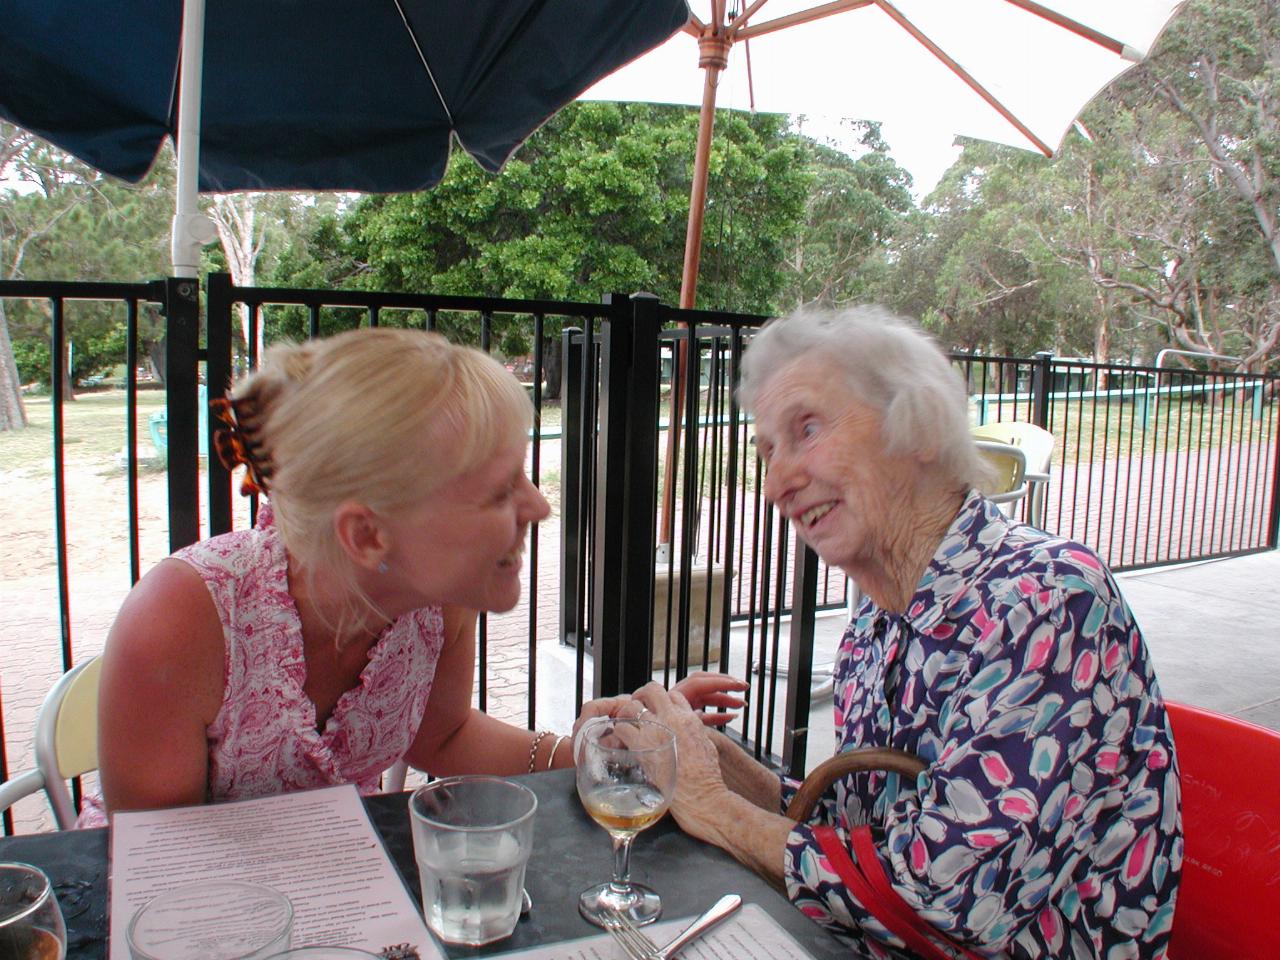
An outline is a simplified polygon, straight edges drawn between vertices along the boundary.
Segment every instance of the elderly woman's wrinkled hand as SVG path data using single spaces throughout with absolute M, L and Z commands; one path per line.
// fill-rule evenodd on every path
M 682 829 L 694 836 L 705 839 L 713 835 L 714 819 L 719 806 L 714 799 L 729 792 L 721 773 L 717 748 L 701 717 L 677 688 L 667 692 L 660 684 L 651 683 L 637 691 L 634 697 L 656 720 L 675 732 L 678 761 L 677 786 L 670 808 L 673 816 Z
M 737 693 L 745 692 L 750 686 L 746 681 L 722 673 L 703 671 L 695 671 L 674 685 L 670 691 L 680 693 L 699 716 L 704 725 L 722 727 L 736 718 L 739 714 L 730 712 L 708 712 L 708 708 L 727 708 L 731 710 L 743 707 L 747 701 Z
M 572 733 L 576 740 L 577 733 L 586 722 L 601 716 L 618 717 L 635 716 L 638 711 L 637 704 L 630 694 L 622 694 L 614 697 L 602 697 L 584 703 L 581 711 L 573 726 Z

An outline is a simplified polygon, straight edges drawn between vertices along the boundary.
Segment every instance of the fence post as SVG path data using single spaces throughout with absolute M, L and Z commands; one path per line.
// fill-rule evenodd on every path
M 626 469 L 627 509 L 625 624 L 622 653 L 623 689 L 629 693 L 652 679 L 654 620 L 656 521 L 658 509 L 657 488 L 661 370 L 659 344 L 662 325 L 660 303 L 653 294 L 638 293 L 631 296 L 632 367 L 630 372 Z
M 580 328 L 566 327 L 562 329 L 561 455 L 560 622 L 560 640 L 562 644 L 575 647 L 584 642 L 583 567 L 585 560 L 585 515 L 582 501 L 586 463 L 583 440 L 584 424 L 583 396 L 584 372 L 584 334 Z
M 1032 370 L 1032 398 L 1033 408 L 1032 413 L 1034 423 L 1044 429 L 1049 429 L 1050 417 L 1050 397 L 1052 389 L 1052 363 L 1053 355 L 1051 351 L 1039 351 L 1034 354 Z
M 198 473 L 199 442 L 198 437 L 199 286 L 196 279 L 169 277 L 165 282 L 166 345 L 165 374 L 167 429 L 167 462 L 170 550 L 176 550 L 197 541 L 200 535 Z
M 818 581 L 818 556 L 796 536 L 795 545 L 791 618 L 789 635 L 788 674 L 785 708 L 784 729 L 789 732 L 782 745 L 782 762 L 790 777 L 804 778 L 809 718 L 811 704 L 812 664 L 815 632 L 816 600 Z
M 659 307 L 656 299 L 644 294 L 629 298 L 610 294 L 605 303 L 615 308 L 602 324 L 599 417 L 595 493 L 595 530 L 592 595 L 594 697 L 607 696 L 637 688 L 651 677 L 656 490 L 652 481 L 656 471 Z
M 1275 450 L 1273 455 L 1272 470 L 1273 481 L 1271 495 L 1271 505 L 1269 522 L 1268 545 L 1272 550 L 1280 546 L 1280 417 L 1273 419 L 1274 441 Z
M 207 278 L 206 317 L 206 380 L 209 400 L 224 397 L 231 382 L 232 318 L 232 280 L 228 273 L 211 273 Z M 217 425 L 213 417 L 208 417 L 207 448 L 209 452 L 207 481 L 209 501 L 210 536 L 225 533 L 232 529 L 232 494 L 231 475 L 216 454 L 213 435 Z

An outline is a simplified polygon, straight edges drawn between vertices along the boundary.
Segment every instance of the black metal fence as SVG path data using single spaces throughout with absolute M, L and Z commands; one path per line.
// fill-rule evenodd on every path
M 750 705 L 736 729 L 795 773 L 804 769 L 816 612 L 845 604 L 845 576 L 817 562 L 763 498 L 763 471 L 734 392 L 741 351 L 764 317 L 676 310 L 647 297 L 614 296 L 596 304 L 340 291 L 237 288 L 226 275 L 210 275 L 204 325 L 195 280 L 118 284 L 0 282 L 0 299 L 31 298 L 48 306 L 52 350 L 52 483 L 56 589 L 32 603 L 56 603 L 60 669 L 99 649 L 106 630 L 99 621 L 89 643 L 76 644 L 68 540 L 62 370 L 69 304 L 84 300 L 112 303 L 122 314 L 128 341 L 122 495 L 128 505 L 125 584 L 134 583 L 144 562 L 140 548 L 137 317 L 140 309 L 163 309 L 166 323 L 164 525 L 170 550 L 252 520 L 255 505 L 237 506 L 227 471 L 200 455 L 209 443 L 202 402 L 221 393 L 235 372 L 257 363 L 258 330 L 274 312 L 305 337 L 381 322 L 435 329 L 488 350 L 512 335 L 532 345 L 535 372 L 558 342 L 562 374 L 558 430 L 539 375 L 530 386 L 535 412 L 529 475 L 558 495 L 559 518 L 530 533 L 530 588 L 516 612 L 480 623 L 478 705 L 517 721 L 567 723 L 585 698 L 636 688 L 654 675 L 668 684 L 692 669 L 725 669 L 752 682 Z M 973 421 L 1028 420 L 1055 434 L 1045 527 L 1094 547 L 1116 570 L 1274 548 L 1280 495 L 1277 378 L 1061 361 L 1043 353 L 1032 359 L 954 356 L 969 385 Z M 0 701 L 0 777 L 7 776 L 13 749 L 26 756 L 30 716 L 7 732 Z M 52 678 L 26 675 L 5 659 L 3 697 L 24 683 L 45 690 Z M 236 354 L 234 331 L 240 321 L 247 327 L 247 355 Z
M 68 547 L 69 514 L 67 492 L 67 439 L 64 416 L 66 397 L 69 322 L 86 304 L 112 311 L 124 328 L 127 347 L 126 363 L 123 483 L 122 496 L 126 509 L 126 552 L 121 579 L 130 586 L 140 577 L 139 513 L 138 396 L 138 329 L 141 310 L 162 305 L 176 292 L 164 283 L 67 283 L 36 281 L 0 281 L 0 299 L 7 304 L 28 300 L 48 312 L 50 339 L 50 479 L 45 493 L 52 498 L 53 589 L 46 591 L 44 599 L 57 613 L 45 617 L 46 631 L 35 636 L 6 637 L 0 679 L 6 681 L 10 701 L 38 702 L 56 675 L 71 668 L 76 661 L 73 637 L 71 562 Z M 6 693 L 0 688 L 0 780 L 8 778 L 10 747 L 20 744 L 18 756 L 25 760 L 35 715 L 29 708 L 15 731 L 5 707 Z M 18 515 L 30 491 L 13 488 L 4 490 L 5 511 Z M 9 620 L 25 627 L 28 621 L 11 602 L 6 605 Z M 33 645 L 53 655 L 43 664 L 33 664 L 30 658 Z M 32 549 L 20 532 L 8 549 Z M 13 813 L 6 811 L 3 817 L 4 833 L 13 832 Z M 181 384 L 183 378 L 175 372 L 174 381 Z M 79 783 L 74 796 L 79 804 Z M 10 565 L 18 558 L 9 556 Z
M 1049 430 L 1056 438 L 1043 526 L 1049 531 L 1087 544 L 1116 571 L 1173 563 L 1239 555 L 1275 547 L 1280 509 L 1280 404 L 1276 403 L 1280 377 L 1273 375 L 1202 371 L 1183 368 L 1120 365 L 1057 359 L 1044 352 L 1031 359 L 955 356 L 970 387 L 971 412 L 975 423 L 1021 419 Z

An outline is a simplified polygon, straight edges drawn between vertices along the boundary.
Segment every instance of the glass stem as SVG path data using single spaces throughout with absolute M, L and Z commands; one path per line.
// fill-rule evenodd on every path
M 613 838 L 614 866 L 614 875 L 611 882 L 611 887 L 618 893 L 628 893 L 630 889 L 629 866 L 629 857 L 631 845 L 634 835 Z

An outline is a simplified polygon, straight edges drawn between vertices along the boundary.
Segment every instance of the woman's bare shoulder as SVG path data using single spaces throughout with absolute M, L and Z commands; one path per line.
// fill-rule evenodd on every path
M 190 565 L 169 557 L 146 574 L 129 593 L 111 629 L 106 646 L 104 666 L 109 674 L 128 674 L 130 684 L 140 693 L 152 686 L 179 687 L 200 699 L 221 698 L 226 643 L 217 610 L 202 578 Z

